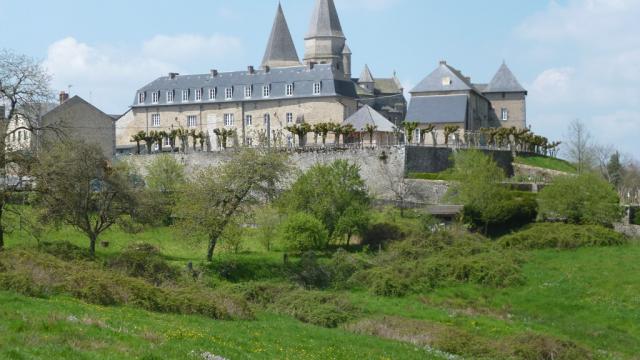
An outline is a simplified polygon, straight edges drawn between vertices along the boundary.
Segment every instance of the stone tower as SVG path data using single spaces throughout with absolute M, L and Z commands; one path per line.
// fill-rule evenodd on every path
M 497 120 L 502 127 L 514 127 L 522 129 L 527 128 L 526 109 L 526 97 L 529 93 L 522 86 L 506 64 L 503 63 L 496 74 L 483 93 L 490 101 Z
M 345 67 L 344 60 L 351 57 L 350 51 L 347 46 L 345 50 L 346 40 L 343 32 L 335 5 L 333 0 L 317 0 L 311 21 L 309 31 L 305 38 L 305 51 L 304 62 L 307 64 L 311 63 L 326 64 L 334 64 L 337 70 L 345 73 Z
M 375 86 L 375 81 L 371 72 L 368 66 L 368 65 L 365 64 L 365 66 L 358 80 L 358 85 L 370 92 L 374 92 Z
M 345 44 L 345 45 L 342 52 L 343 58 L 343 66 L 344 70 L 345 78 L 350 79 L 351 79 L 352 73 L 352 53 L 350 48 L 349 48 L 347 44 Z
M 285 67 L 301 65 L 287 22 L 280 4 L 279 3 L 271 33 L 262 63 L 262 67 Z

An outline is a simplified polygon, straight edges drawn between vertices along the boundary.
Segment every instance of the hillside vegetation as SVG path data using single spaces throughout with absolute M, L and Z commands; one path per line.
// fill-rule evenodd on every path
M 538 155 L 539 156 L 517 156 L 514 160 L 515 163 L 525 165 L 546 169 L 558 171 L 573 174 L 577 171 L 574 165 L 564 160 L 557 158 Z

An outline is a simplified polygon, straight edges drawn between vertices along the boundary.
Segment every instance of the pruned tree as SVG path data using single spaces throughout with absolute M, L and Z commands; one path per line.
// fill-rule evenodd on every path
M 420 130 L 421 138 L 422 143 L 424 144 L 426 137 L 427 134 L 431 134 L 432 138 L 433 146 L 437 146 L 437 140 L 435 132 L 435 125 L 433 124 L 429 124 Z
M 208 261 L 212 261 L 216 246 L 226 228 L 238 217 L 248 215 L 257 203 L 266 202 L 273 197 L 276 190 L 276 186 L 288 171 L 284 155 L 272 151 L 249 148 L 244 148 L 232 154 L 228 162 L 220 166 L 207 168 L 199 172 L 191 182 L 186 185 L 178 200 L 176 208 L 176 219 L 179 226 L 187 232 L 198 237 L 206 237 L 208 241 L 208 247 L 206 257 Z
M 59 225 L 69 225 L 84 233 L 89 238 L 89 254 L 94 257 L 96 242 L 102 233 L 117 223 L 122 216 L 130 214 L 135 205 L 135 197 L 132 184 L 127 172 L 122 168 L 112 166 L 99 147 L 79 142 L 65 142 L 57 145 L 42 155 L 33 173 L 36 179 L 37 205 L 42 211 L 42 221 Z
M 407 144 L 411 144 L 413 143 L 414 133 L 417 128 L 418 128 L 419 124 L 416 122 L 405 122 L 402 124 L 405 131 L 406 141 L 407 139 Z
M 136 154 L 139 155 L 141 154 L 141 142 L 144 141 L 146 134 L 144 131 L 140 131 L 132 136 L 131 141 L 136 143 Z
M 41 135 L 45 132 L 59 132 L 55 125 L 44 125 L 39 123 L 39 118 L 43 106 L 52 103 L 53 97 L 50 88 L 50 77 L 40 63 L 29 57 L 17 54 L 8 50 L 0 50 L 0 108 L 2 112 L 0 116 L 0 252 L 4 247 L 4 235 L 5 231 L 4 214 L 8 211 L 13 212 L 18 210 L 8 204 L 8 199 L 17 192 L 22 190 L 29 185 L 29 174 L 34 158 L 28 154 L 13 146 L 7 141 L 17 133 L 26 132 L 32 135 L 31 140 L 37 143 L 39 138 L 34 137 L 35 134 Z
M 370 144 L 370 146 L 373 146 L 373 139 L 374 135 L 378 128 L 378 126 L 373 124 L 366 124 L 365 130 L 369 136 Z

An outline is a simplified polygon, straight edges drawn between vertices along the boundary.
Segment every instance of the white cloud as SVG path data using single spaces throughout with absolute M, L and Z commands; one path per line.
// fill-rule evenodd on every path
M 530 84 L 529 113 L 534 127 L 553 137 L 559 137 L 572 119 L 580 118 L 592 127 L 593 132 L 601 143 L 610 143 L 640 155 L 640 145 L 633 137 L 640 128 L 640 35 L 640 0 L 569 0 L 565 5 L 552 0 L 547 9 L 526 19 L 515 31 L 521 43 L 534 61 L 549 64 L 562 64 L 542 70 Z
M 53 76 L 53 85 L 56 90 L 63 90 L 72 84 L 72 95 L 77 94 L 90 101 L 106 112 L 122 113 L 133 100 L 135 90 L 158 77 L 172 71 L 184 72 L 193 68 L 198 72 L 207 72 L 210 66 L 236 58 L 242 51 L 242 44 L 238 39 L 221 35 L 206 37 L 186 34 L 174 36 L 159 35 L 145 42 L 136 50 L 121 47 L 103 46 L 94 46 L 80 42 L 71 36 L 50 44 L 44 65 Z M 201 68 L 206 62 L 208 67 Z

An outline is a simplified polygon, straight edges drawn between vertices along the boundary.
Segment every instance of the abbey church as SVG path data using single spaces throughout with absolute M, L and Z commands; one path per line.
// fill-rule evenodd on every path
M 137 91 L 131 110 L 118 122 L 117 143 L 119 149 L 132 148 L 131 137 L 142 130 L 147 133 L 184 129 L 204 134 L 215 143 L 214 131 L 218 129 L 235 130 L 234 145 L 292 144 L 293 136 L 285 129 L 293 124 L 344 123 L 371 121 L 358 115 L 373 116 L 379 120 L 385 118 L 384 128 L 400 129 L 404 121 L 416 122 L 420 124 L 413 138 L 420 142 L 420 128 L 434 125 L 438 134 L 447 126 L 456 125 L 463 131 L 476 131 L 484 127 L 526 127 L 526 92 L 506 64 L 502 65 L 490 83 L 478 84 L 444 61 L 410 92 L 412 100 L 408 107 L 403 88 L 395 73 L 389 78 L 377 78 L 366 65 L 357 78 L 352 71 L 352 55 L 333 0 L 316 0 L 308 31 L 304 39 L 304 54 L 301 61 L 289 29 L 282 7 L 278 5 L 274 22 L 260 67 L 249 66 L 243 71 L 222 72 L 212 68 L 208 73 L 193 75 L 171 73 L 152 82 Z M 163 146 L 170 145 L 165 137 Z

